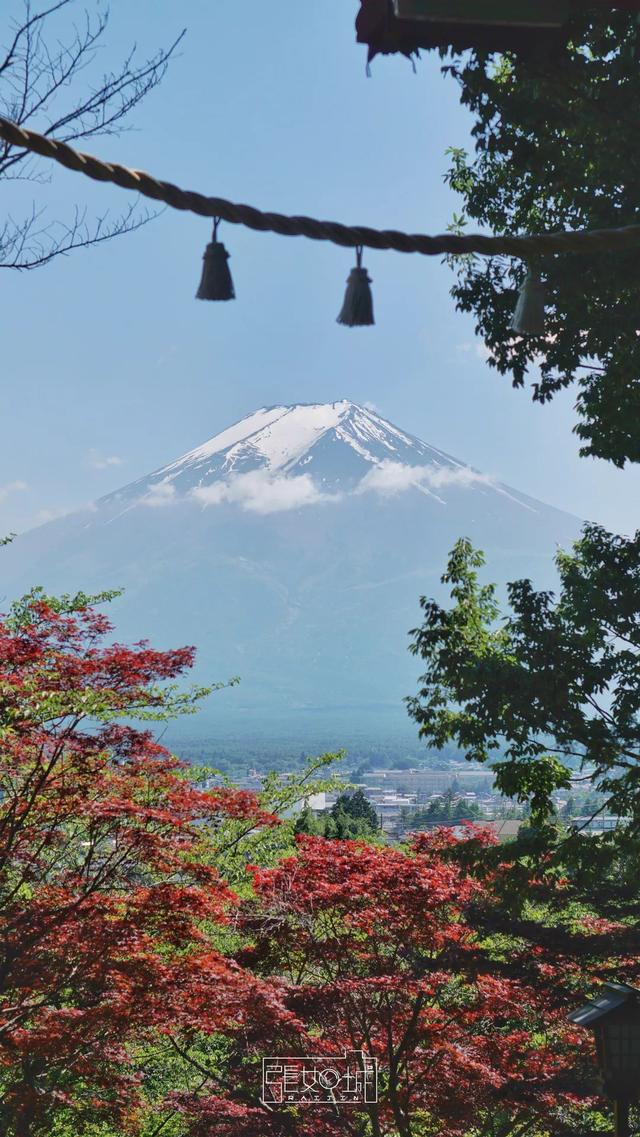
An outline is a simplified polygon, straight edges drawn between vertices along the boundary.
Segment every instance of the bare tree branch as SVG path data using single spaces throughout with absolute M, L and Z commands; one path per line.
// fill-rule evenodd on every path
M 96 218 L 90 227 L 86 221 L 86 211 L 76 206 L 73 219 L 68 223 L 58 221 L 37 227 L 37 223 L 44 211 L 33 208 L 31 214 L 20 222 L 9 220 L 0 232 L 0 268 L 19 269 L 27 270 L 44 265 L 57 256 L 65 255 L 74 250 L 102 243 L 117 236 L 136 231 L 158 214 L 146 209 L 140 210 L 138 204 L 134 203 L 115 220 L 109 221 L 108 214 Z
M 170 46 L 139 62 L 135 44 L 118 68 L 92 79 L 92 73 L 108 24 L 108 11 L 83 12 L 81 23 L 67 22 L 61 35 L 55 21 L 63 9 L 71 8 L 77 0 L 60 0 L 34 12 L 31 0 L 24 0 L 21 17 L 13 22 L 7 47 L 0 49 L 0 108 L 3 115 L 22 125 L 30 122 L 43 133 L 70 142 L 101 135 L 114 135 L 128 128 L 127 117 L 162 80 L 184 34 L 184 30 Z M 138 229 L 156 215 L 135 205 L 110 222 L 106 214 L 87 224 L 85 209 L 77 205 L 70 220 L 44 221 L 44 209 L 34 204 L 22 220 L 9 217 L 0 230 L 0 268 L 32 269 L 79 248 L 88 247 Z M 4 142 L 0 144 L 0 181 L 29 181 L 40 186 L 51 180 L 33 155 Z

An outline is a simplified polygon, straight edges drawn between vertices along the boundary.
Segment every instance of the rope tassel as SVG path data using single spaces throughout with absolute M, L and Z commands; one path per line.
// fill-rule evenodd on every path
M 342 308 L 337 318 L 338 323 L 349 327 L 362 326 L 369 326 L 375 323 L 373 313 L 373 301 L 370 286 L 371 280 L 366 269 L 362 265 L 363 246 L 356 246 L 356 253 L 357 264 L 351 271 L 347 281 L 347 286 Z
M 545 309 L 546 297 L 545 286 L 538 268 L 529 266 L 520 291 L 515 311 L 511 323 L 511 330 L 521 335 L 543 335 L 545 331 Z
M 229 255 L 223 243 L 217 241 L 217 232 L 220 218 L 215 218 L 213 228 L 213 239 L 206 247 L 203 257 L 202 275 L 196 298 L 203 300 L 222 301 L 235 299 L 235 290 L 228 263 Z

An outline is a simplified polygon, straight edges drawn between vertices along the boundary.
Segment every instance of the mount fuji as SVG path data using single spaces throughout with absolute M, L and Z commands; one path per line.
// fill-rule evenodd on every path
M 467 536 L 487 554 L 487 577 L 502 583 L 526 574 L 541 588 L 554 585 L 553 555 L 558 545 L 566 546 L 578 535 L 579 520 L 501 484 L 390 423 L 370 408 L 344 400 L 332 403 L 261 408 L 183 456 L 84 509 L 25 533 L 0 554 L 0 595 L 8 599 L 39 583 L 52 592 L 125 588 L 110 610 L 119 639 L 149 638 L 156 647 L 196 644 L 198 660 L 194 679 L 204 682 L 240 675 L 241 685 L 218 695 L 196 720 L 188 720 L 188 731 L 288 735 L 304 747 L 310 722 L 329 747 L 365 734 L 389 737 L 408 725 L 401 697 L 414 691 L 420 665 L 408 654 L 408 630 L 420 623 L 419 595 L 443 594 L 440 579 L 448 551 L 459 536 Z

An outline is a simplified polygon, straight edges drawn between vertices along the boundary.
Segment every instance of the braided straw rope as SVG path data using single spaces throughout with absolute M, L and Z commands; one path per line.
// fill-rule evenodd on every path
M 408 234 L 394 230 L 378 230 L 363 226 L 349 226 L 336 222 L 262 211 L 250 206 L 185 190 L 171 183 L 157 179 L 142 171 L 107 162 L 76 150 L 64 143 L 24 128 L 0 115 L 0 138 L 11 145 L 25 148 L 99 181 L 110 182 L 166 204 L 173 208 L 284 236 L 302 236 L 315 240 L 329 241 L 344 247 L 367 247 L 375 249 L 427 255 L 458 254 L 510 255 L 526 259 L 542 254 L 574 252 L 591 253 L 625 249 L 640 242 L 640 224 L 611 229 L 558 232 L 529 236 L 437 235 Z

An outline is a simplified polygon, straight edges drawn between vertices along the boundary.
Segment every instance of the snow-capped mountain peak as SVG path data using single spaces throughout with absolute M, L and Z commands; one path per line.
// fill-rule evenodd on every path
M 294 475 L 303 472 L 311 474 L 324 485 L 358 481 L 373 466 L 390 461 L 412 466 L 434 465 L 460 467 L 460 463 L 394 426 L 371 409 L 346 400 L 323 404 L 302 404 L 261 408 L 151 475 L 154 483 L 176 483 L 176 487 L 205 485 L 212 481 L 261 469 L 276 474 Z
M 419 595 L 436 595 L 449 550 L 462 534 L 486 552 L 492 577 L 501 583 L 535 573 L 539 587 L 553 587 L 552 555 L 557 543 L 566 546 L 578 532 L 578 521 L 504 486 L 389 423 L 372 409 L 344 400 L 333 403 L 262 408 L 185 455 L 96 502 L 91 509 L 60 518 L 20 536 L 2 555 L 2 593 L 19 597 L 36 582 L 52 593 L 125 588 L 110 612 L 121 640 L 149 637 L 156 646 L 198 645 L 196 681 L 204 684 L 238 673 L 243 683 L 204 714 L 208 736 L 218 738 L 221 721 L 237 737 L 250 728 L 262 737 L 295 738 L 297 750 L 313 746 L 306 731 L 323 724 L 323 751 L 375 735 L 375 723 L 388 722 L 395 742 L 404 717 L 402 698 L 416 688 L 416 663 L 406 650 L 407 632 L 420 619 Z
M 118 510 L 198 501 L 203 506 L 234 504 L 244 510 L 268 513 L 285 511 L 368 493 L 393 496 L 413 489 L 445 506 L 449 494 L 464 488 L 513 497 L 520 507 L 529 510 L 533 507 L 522 496 L 385 420 L 374 409 L 344 399 L 333 403 L 262 407 L 197 447 L 149 475 L 100 500 Z

